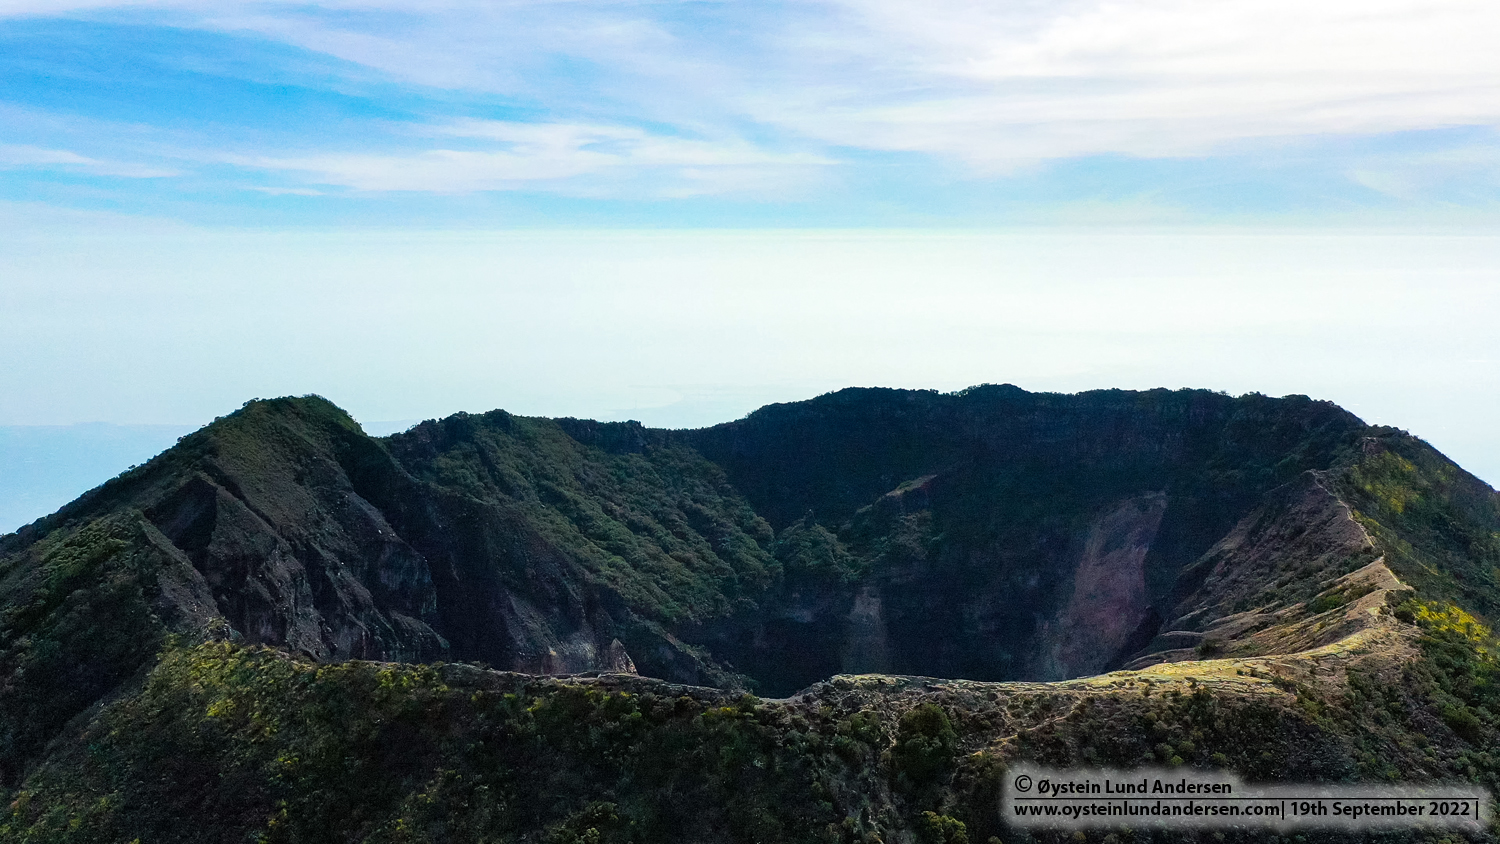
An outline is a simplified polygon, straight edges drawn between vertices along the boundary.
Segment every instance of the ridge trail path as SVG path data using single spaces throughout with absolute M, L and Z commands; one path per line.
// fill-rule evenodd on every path
M 995 682 L 884 674 L 838 675 L 786 699 L 796 700 L 826 685 L 842 690 L 897 692 L 946 691 L 974 693 L 1096 695 L 1103 691 L 1184 691 L 1200 686 L 1240 694 L 1290 695 L 1286 686 L 1311 682 L 1324 686 L 1342 685 L 1347 671 L 1354 663 L 1374 660 L 1387 664 L 1405 662 L 1417 656 L 1415 627 L 1403 624 L 1382 611 L 1388 593 L 1409 591 L 1379 560 L 1346 577 L 1379 580 L 1379 586 L 1351 603 L 1312 617 L 1303 617 L 1276 632 L 1311 632 L 1332 627 L 1355 628 L 1334 642 L 1286 653 L 1163 662 L 1139 668 L 1059 681 L 1009 681 Z M 1303 604 L 1288 609 L 1290 615 L 1297 615 Z

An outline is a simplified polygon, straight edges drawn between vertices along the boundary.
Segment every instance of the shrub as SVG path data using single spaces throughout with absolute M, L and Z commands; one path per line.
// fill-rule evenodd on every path
M 917 825 L 917 836 L 920 844 L 969 844 L 966 825 L 957 819 L 931 811 L 924 811 Z
M 935 704 L 927 703 L 916 707 L 903 714 L 899 722 L 897 740 L 892 752 L 892 761 L 898 778 L 904 778 L 917 785 L 933 782 L 950 767 L 956 746 L 956 734 L 949 717 L 943 709 Z

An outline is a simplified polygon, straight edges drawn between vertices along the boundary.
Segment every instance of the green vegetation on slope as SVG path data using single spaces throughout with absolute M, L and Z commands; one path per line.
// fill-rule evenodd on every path
M 1076 666 L 1039 667 L 1047 619 L 1064 612 L 1083 541 L 1099 517 L 1135 497 L 1164 494 L 1167 508 L 1145 554 L 1146 597 L 1159 610 L 1171 602 L 1177 574 L 1254 506 L 1268 489 L 1307 469 L 1332 466 L 1355 447 L 1363 425 L 1334 406 L 1305 399 L 1232 398 L 1203 391 L 1102 392 L 1065 396 L 986 386 L 950 395 L 914 391 L 846 390 L 808 402 L 767 408 L 740 422 L 696 432 L 655 432 L 633 424 L 460 414 L 381 441 L 364 436 L 349 416 L 319 397 L 255 401 L 19 535 L 0 540 L 0 557 L 22 556 L 39 538 L 136 509 L 201 573 L 216 611 L 245 638 L 330 659 L 469 659 L 505 668 L 549 672 L 597 669 L 617 638 L 642 672 L 670 679 L 787 694 L 836 671 L 865 668 L 988 679 L 1064 676 Z M 857 599 L 879 623 L 862 633 L 851 627 Z
M 956 394 L 849 390 L 701 432 L 652 432 L 637 425 L 463 414 L 378 441 L 321 398 L 256 401 L 24 532 L 0 540 L 0 818 L 0 841 L 884 841 L 1025 843 L 995 814 L 1002 771 L 1020 758 L 1062 765 L 1179 765 L 1230 768 L 1251 779 L 1499 782 L 1500 690 L 1489 622 L 1500 607 L 1500 507 L 1494 493 L 1412 437 L 1369 427 L 1327 403 L 1189 391 L 1054 396 L 992 386 Z M 1418 592 L 1394 609 L 1419 657 L 1374 653 L 1353 657 L 1346 681 L 1290 673 L 1265 686 L 1148 680 L 1059 686 L 837 678 L 783 702 L 620 675 L 567 680 L 499 673 L 438 659 L 551 672 L 598 669 L 618 637 L 644 674 L 787 694 L 860 658 L 899 671 L 994 679 L 1026 676 L 1044 628 L 1061 622 L 1082 546 L 1104 513 L 1158 501 L 1161 526 L 1140 550 L 1151 601 L 1169 601 L 1188 587 L 1178 575 L 1273 491 L 1298 478 L 1328 479 L 1395 571 Z M 1280 598 L 1333 614 L 1359 595 L 1323 586 L 1317 573 Z M 1244 583 L 1251 605 L 1277 585 Z M 348 661 L 361 656 L 433 665 Z
M 461 416 L 423 425 L 387 440 L 392 453 L 414 476 L 439 491 L 444 500 L 456 496 L 513 507 L 554 548 L 582 566 L 640 615 L 663 624 L 719 617 L 754 599 L 780 572 L 766 548 L 772 537 L 769 526 L 729 487 L 721 471 L 684 446 L 672 444 L 632 423 L 605 424 L 567 420 L 531 419 L 495 412 L 477 416 Z
M 1500 665 L 1495 658 L 1499 644 L 1490 629 L 1451 603 L 1408 600 L 1395 608 L 1395 616 L 1418 626 L 1422 658 L 1402 665 L 1351 673 L 1345 698 L 1328 701 L 1331 713 L 1363 729 L 1349 733 L 1356 746 L 1361 778 L 1397 780 L 1411 777 L 1414 768 L 1423 779 L 1472 781 L 1500 791 L 1500 695 Z
M 316 664 L 272 650 L 215 643 L 189 647 L 174 643 L 137 689 L 97 711 L 11 794 L 0 820 L 0 842 L 482 842 L 795 842 L 958 841 L 1063 842 L 1070 834 L 1010 830 L 997 811 L 1005 766 L 1022 759 L 1057 765 L 1170 765 L 1228 768 L 1252 780 L 1337 781 L 1352 779 L 1444 780 L 1457 776 L 1494 783 L 1494 639 L 1449 606 L 1406 607 L 1424 632 L 1424 657 L 1406 667 L 1369 655 L 1344 692 L 1278 679 L 1286 693 L 1239 693 L 1209 682 L 1161 685 L 1148 680 L 1098 688 L 833 680 L 792 701 L 774 701 L 623 676 L 570 680 L 491 672 L 462 665 Z M 1137 840 L 1197 840 L 1197 836 L 1138 833 Z M 1427 840 L 1421 835 L 1390 835 L 1385 841 Z M 1229 840 L 1267 840 L 1250 831 Z
M 13 559 L 0 572 L 0 584 L 12 601 L 0 611 L 0 760 L 0 787 L 17 783 L 26 767 L 71 719 L 130 678 L 153 659 L 166 629 L 150 605 L 160 593 L 162 572 L 173 565 L 151 542 L 144 520 L 123 515 L 93 522 L 73 533 L 56 533 L 29 549 L 35 564 Z
M 735 840 L 824 840 L 832 806 L 817 797 L 818 765 L 843 765 L 806 721 L 752 699 L 650 686 L 636 692 L 483 672 L 461 666 L 321 665 L 295 660 L 281 653 L 220 643 L 170 650 L 137 695 L 108 706 L 65 752 L 43 768 L 13 799 L 0 841 L 329 841 L 471 841 L 521 835 L 553 841 L 691 841 L 728 835 Z
M 1389 429 L 1377 429 L 1377 436 L 1366 438 L 1363 456 L 1342 474 L 1339 489 L 1355 510 L 1356 517 L 1375 538 L 1393 571 L 1429 598 L 1453 601 L 1490 620 L 1500 618 L 1500 495 L 1415 437 Z

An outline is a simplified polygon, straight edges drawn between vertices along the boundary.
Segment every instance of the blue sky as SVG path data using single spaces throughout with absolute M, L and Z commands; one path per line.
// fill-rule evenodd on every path
M 638 419 L 665 426 L 705 425 L 851 384 L 946 389 L 1007 381 L 1032 390 L 1179 387 L 1318 396 L 1423 436 L 1492 483 L 1500 480 L 1500 347 L 1500 49 L 1500 7 L 1489 0 L 925 0 L 497 0 L 283 2 L 227 0 L 0 0 L 0 478 L 0 522 L 41 514 L 251 397 L 320 392 L 379 428 L 462 410 Z
M 749 3 L 516 0 L 509 2 L 111 2 L 107 0 L 13 0 L 0 6 L 0 199 L 234 226 L 981 226 L 1039 222 L 1492 223 L 1500 206 L 1500 65 L 1492 48 L 1500 11 L 1472 0 L 1345 2 L 1139 0 L 993 3 L 844 0 Z

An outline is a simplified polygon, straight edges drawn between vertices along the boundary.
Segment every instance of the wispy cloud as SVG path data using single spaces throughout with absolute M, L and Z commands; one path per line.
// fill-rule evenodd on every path
M 909 202 L 940 182 L 987 183 L 1082 159 L 1270 161 L 1282 145 L 1307 149 L 1323 141 L 1500 126 L 1499 5 L 1481 0 L 1073 0 L 985 3 L 968 0 L 769 0 L 763 3 L 611 0 L 124 0 L 0 0 L 0 21 L 63 19 L 277 47 L 251 59 L 288 62 L 281 77 L 206 60 L 180 67 L 185 87 L 213 75 L 241 74 L 260 91 L 243 112 L 212 96 L 165 99 L 144 79 L 141 109 L 124 118 L 167 128 L 161 166 L 129 165 L 132 150 L 70 143 L 68 137 L 10 137 L 26 149 L 73 150 L 78 160 L 0 160 L 0 166 L 134 176 L 165 176 L 175 163 L 197 175 L 217 164 L 261 173 L 268 192 L 461 194 L 518 190 L 586 197 L 750 196 L 785 200 L 831 184 L 883 186 L 901 166 L 921 173 L 896 201 Z M 1356 194 L 1416 203 L 1443 186 L 1454 167 L 1415 147 L 1369 163 L 1325 158 L 1302 163 Z M 1497 144 L 1491 139 L 1467 143 L 1482 158 Z M 154 45 L 153 59 L 171 60 L 171 46 Z M 291 68 L 294 54 L 322 58 Z M 1488 188 L 1471 195 L 1494 205 Z M 248 96 L 225 84 L 224 97 Z
M 961 0 L 936 0 L 918 5 L 887 0 L 846 0 L 838 5 L 847 35 L 822 39 L 817 53 L 795 42 L 787 54 L 817 57 L 804 64 L 806 78 L 825 81 L 801 88 L 791 98 L 755 93 L 747 105 L 757 117 L 835 144 L 949 154 L 984 167 L 1007 162 L 1115 153 L 1140 156 L 1201 155 L 1242 139 L 1323 134 L 1365 134 L 1500 123 L 1500 61 L 1487 34 L 1500 30 L 1500 6 L 1469 0 L 1388 0 L 1308 3 L 1295 0 L 1109 0 L 1080 0 L 1043 4 L 978 4 Z
M 82 0 L 22 0 L 0 6 L 0 14 L 37 14 L 152 7 L 194 26 L 256 33 L 381 70 L 414 83 L 527 97 L 550 107 L 682 122 L 751 120 L 842 147 L 928 152 L 978 164 L 1105 153 L 1151 156 L 1195 155 L 1236 140 L 1317 133 L 1374 133 L 1500 123 L 1500 63 L 1491 36 L 1500 29 L 1500 6 L 1478 0 L 1237 0 L 1066 0 L 1062 2 L 986 4 L 963 0 L 842 0 L 762 4 L 753 12 L 735 4 L 530 0 L 495 3 L 458 0 L 417 5 L 393 0 L 325 0 L 319 3 L 162 0 L 149 4 Z
M 71 151 L 22 145 L 0 145 L 0 169 L 57 169 L 94 175 L 130 178 L 163 178 L 181 175 L 182 171 L 129 162 L 103 160 L 87 157 Z
M 305 196 L 312 197 L 325 195 L 324 191 L 308 188 L 271 187 L 265 186 L 248 186 L 246 189 L 272 196 Z
M 770 153 L 734 139 L 718 142 L 654 135 L 638 128 L 601 125 L 548 123 L 538 124 L 470 119 L 426 129 L 429 134 L 489 143 L 490 149 L 432 149 L 396 154 L 333 153 L 302 156 L 229 156 L 224 160 L 240 167 L 296 173 L 311 183 L 368 191 L 411 191 L 455 193 L 549 187 L 580 193 L 608 193 L 610 182 L 628 182 L 634 195 L 661 197 L 787 189 L 816 178 L 816 171 L 832 162 L 823 157 L 800 153 Z M 649 176 L 655 183 L 643 187 L 638 180 Z M 584 184 L 581 177 L 598 177 Z
M 1386 196 L 1402 201 L 1420 201 L 1425 197 L 1440 195 L 1451 203 L 1471 203 L 1477 199 L 1493 201 L 1500 197 L 1500 138 L 1493 133 L 1482 142 L 1474 142 L 1438 149 L 1357 156 L 1349 165 L 1349 178 L 1356 183 Z

